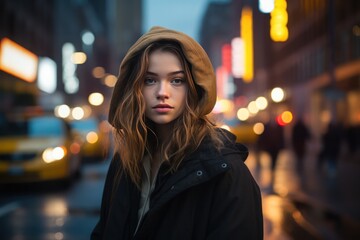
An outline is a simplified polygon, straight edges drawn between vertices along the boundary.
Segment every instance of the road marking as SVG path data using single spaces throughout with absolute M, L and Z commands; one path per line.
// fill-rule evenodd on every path
M 16 202 L 12 202 L 14 203 L 10 203 L 0 208 L 0 217 L 1 217 L 11 212 L 12 211 L 13 211 L 19 207 L 20 205 Z

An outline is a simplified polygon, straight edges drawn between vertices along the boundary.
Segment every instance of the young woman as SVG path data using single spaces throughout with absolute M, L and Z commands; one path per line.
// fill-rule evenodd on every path
M 104 188 L 100 218 L 91 235 L 91 239 L 187 239 L 263 239 L 263 223 L 260 191 L 244 162 L 248 154 L 246 147 L 235 142 L 235 136 L 229 132 L 215 127 L 206 116 L 213 109 L 216 99 L 216 80 L 209 58 L 197 42 L 185 34 L 160 27 L 154 27 L 140 38 L 129 50 L 120 67 L 120 74 L 111 99 L 109 118 L 115 132 L 116 152 L 111 163 Z

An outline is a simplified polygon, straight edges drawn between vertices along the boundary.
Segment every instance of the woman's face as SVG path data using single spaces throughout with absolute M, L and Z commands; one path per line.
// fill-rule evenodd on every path
M 149 66 L 144 81 L 142 92 L 145 101 L 146 107 L 145 113 L 146 117 L 153 121 L 154 123 L 159 125 L 171 123 L 184 112 L 188 86 L 185 77 L 184 70 L 181 65 L 180 61 L 176 55 L 167 51 L 156 50 L 149 55 Z

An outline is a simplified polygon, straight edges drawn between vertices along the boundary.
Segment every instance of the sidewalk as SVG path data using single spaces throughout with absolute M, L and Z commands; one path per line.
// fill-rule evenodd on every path
M 296 160 L 291 150 L 285 149 L 280 153 L 275 172 L 274 179 L 273 190 L 271 187 L 271 182 L 270 159 L 266 153 L 260 153 L 257 163 L 254 153 L 250 151 L 249 161 L 247 164 L 258 182 L 265 197 L 274 194 L 291 201 L 297 210 L 298 218 L 307 221 L 302 223 L 320 239 L 360 239 L 360 160 L 359 156 L 342 156 L 339 162 L 336 173 L 329 174 L 326 167 L 320 170 L 316 168 L 316 151 L 311 149 L 307 155 L 304 162 L 304 170 L 301 177 L 296 170 Z
M 337 168 L 335 172 L 330 169 L 326 165 L 320 170 L 316 168 L 316 155 L 310 152 L 307 161 L 307 170 L 301 179 L 303 180 L 302 191 L 289 197 L 292 197 L 300 202 L 308 203 L 311 207 L 321 213 L 320 220 L 327 224 L 327 228 L 323 231 L 327 239 L 360 239 L 360 157 L 358 151 L 356 155 L 343 154 L 340 156 Z M 326 231 L 325 230 L 333 230 L 333 232 Z

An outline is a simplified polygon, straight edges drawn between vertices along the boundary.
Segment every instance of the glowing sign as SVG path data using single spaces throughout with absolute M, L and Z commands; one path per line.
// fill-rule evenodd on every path
M 33 53 L 21 46 L 7 38 L 2 38 L 0 45 L 0 69 L 21 79 L 28 82 L 33 82 L 36 80 L 38 60 L 38 57 Z
M 72 57 L 75 52 L 75 48 L 73 44 L 69 43 L 65 43 L 62 48 L 62 56 L 63 60 L 62 61 L 63 69 L 62 74 L 63 72 L 63 77 L 64 89 L 66 93 L 73 94 L 79 91 L 79 80 L 76 74 L 77 65 L 72 62 Z
M 289 36 L 289 34 L 287 26 L 288 21 L 287 4 L 286 0 L 275 0 L 274 5 L 275 3 L 274 8 L 272 12 L 271 11 L 270 28 L 270 36 L 273 41 L 278 42 L 283 42 L 287 40 Z
M 241 18 L 240 22 L 241 28 L 241 38 L 242 38 L 244 42 L 244 47 L 245 59 L 244 66 L 245 64 L 243 79 L 246 83 L 252 82 L 254 73 L 253 58 L 253 18 L 252 11 L 249 7 L 244 7 L 241 14 Z
M 228 73 L 230 73 L 232 68 L 231 45 L 229 44 L 224 44 L 222 47 L 222 65 Z
M 37 83 L 40 90 L 45 91 L 43 92 L 51 93 L 55 92 L 57 85 L 57 73 L 56 68 L 57 66 L 55 62 L 51 59 L 46 57 L 42 57 L 39 62 L 38 79 Z
M 226 94 L 225 90 L 227 82 L 228 76 L 228 74 L 226 70 L 223 66 L 220 66 L 216 68 L 216 73 L 217 85 L 216 83 L 217 89 L 217 96 L 220 98 L 225 98 Z
M 244 44 L 242 39 L 238 37 L 231 40 L 231 47 L 232 55 L 231 53 L 232 59 L 232 73 L 234 77 L 239 78 L 243 77 L 244 73 Z

